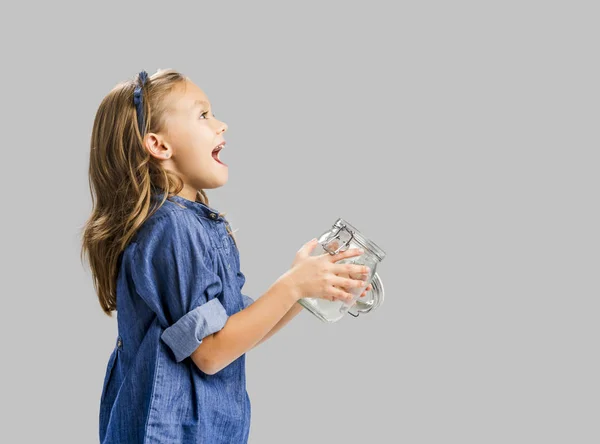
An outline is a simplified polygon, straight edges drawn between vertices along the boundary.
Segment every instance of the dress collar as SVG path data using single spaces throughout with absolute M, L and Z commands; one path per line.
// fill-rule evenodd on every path
M 219 216 L 219 211 L 209 206 L 197 201 L 192 201 L 182 197 L 178 195 L 174 195 L 166 199 L 173 202 L 178 203 L 195 212 L 201 216 L 215 221 L 222 221 L 225 219 L 221 216 Z M 157 193 L 158 198 L 162 200 L 164 193 Z

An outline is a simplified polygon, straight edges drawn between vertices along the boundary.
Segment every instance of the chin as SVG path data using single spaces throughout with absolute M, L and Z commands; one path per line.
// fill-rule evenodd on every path
M 209 185 L 204 186 L 203 189 L 213 189 L 218 188 L 224 185 L 228 182 L 228 175 L 223 175 L 225 176 L 218 179 L 216 179 Z

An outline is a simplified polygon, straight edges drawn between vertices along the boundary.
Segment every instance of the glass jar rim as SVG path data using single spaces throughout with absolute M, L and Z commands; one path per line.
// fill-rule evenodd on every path
M 366 238 L 358 229 L 348 222 L 342 218 L 338 218 L 338 219 L 334 224 L 334 226 L 341 229 L 345 227 L 351 231 L 353 235 L 360 244 L 364 247 L 369 250 L 378 257 L 379 261 L 382 261 L 386 255 L 385 251 L 372 241 Z

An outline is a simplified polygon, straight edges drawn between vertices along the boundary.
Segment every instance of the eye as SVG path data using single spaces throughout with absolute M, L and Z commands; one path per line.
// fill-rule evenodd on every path
M 208 114 L 208 111 L 203 112 L 200 116 L 203 117 L 204 115 L 205 119 Z M 212 113 L 212 117 L 216 117 L 215 118 L 217 117 L 213 114 Z

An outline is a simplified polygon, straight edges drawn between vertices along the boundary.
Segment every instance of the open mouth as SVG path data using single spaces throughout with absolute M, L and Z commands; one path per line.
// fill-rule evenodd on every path
M 228 166 L 222 162 L 219 158 L 219 154 L 221 150 L 222 150 L 226 143 L 227 142 L 223 142 L 220 144 L 213 150 L 212 155 L 216 162 L 224 166 Z

